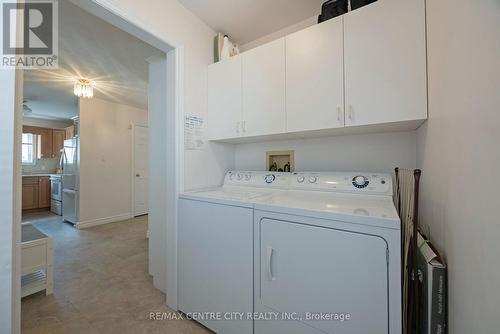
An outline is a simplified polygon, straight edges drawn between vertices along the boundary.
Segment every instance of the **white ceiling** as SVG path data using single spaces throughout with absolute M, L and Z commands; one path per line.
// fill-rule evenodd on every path
M 184 6 L 195 14 L 217 32 L 222 32 L 229 35 L 237 43 L 242 45 L 291 25 L 320 14 L 321 8 L 321 4 L 326 0 L 212 0 L 208 1 L 204 0 L 179 0 Z
M 74 80 L 79 77 L 87 78 L 95 81 L 94 93 L 95 97 L 122 103 L 141 108 L 147 109 L 147 89 L 148 75 L 146 59 L 163 52 L 117 28 L 76 6 L 66 1 L 59 1 L 59 70 L 24 70 L 24 98 L 28 100 L 27 105 L 32 109 L 35 116 L 63 119 L 73 117 L 76 113 L 77 98 L 73 95 L 73 88 Z

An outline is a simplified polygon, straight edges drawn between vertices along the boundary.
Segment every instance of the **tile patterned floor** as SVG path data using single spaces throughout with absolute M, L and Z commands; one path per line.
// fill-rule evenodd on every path
M 147 216 L 81 230 L 75 229 L 72 225 L 62 222 L 60 217 L 47 213 L 37 213 L 23 217 L 23 222 L 30 221 L 43 232 L 53 238 L 54 246 L 54 295 L 47 296 L 42 292 L 23 298 L 22 303 L 22 318 L 21 325 L 23 334 L 39 333 L 56 334 L 60 333 L 83 334 L 106 333 L 132 334 L 149 333 L 194 334 L 212 333 L 196 322 L 185 320 L 149 320 L 150 312 L 172 312 L 165 304 L 165 295 L 153 287 L 152 279 L 148 272 L 148 245 L 146 237 Z

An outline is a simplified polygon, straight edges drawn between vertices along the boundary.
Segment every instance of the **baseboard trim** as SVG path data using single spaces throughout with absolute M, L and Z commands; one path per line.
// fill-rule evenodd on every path
M 133 218 L 133 214 L 131 213 L 127 213 L 123 214 L 107 217 L 90 220 L 84 221 L 79 222 L 75 224 L 75 228 L 82 229 L 91 227 L 110 223 L 126 220 Z

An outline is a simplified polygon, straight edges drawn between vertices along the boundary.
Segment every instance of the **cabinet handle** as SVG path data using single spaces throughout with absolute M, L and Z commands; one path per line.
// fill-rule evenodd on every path
M 270 280 L 275 281 L 276 279 L 276 278 L 273 274 L 272 267 L 272 263 L 274 250 L 271 246 L 267 246 L 267 268 L 268 276 Z
M 349 119 L 352 120 L 353 118 L 353 110 L 351 105 L 349 105 L 349 113 L 348 111 Z
M 242 124 L 242 131 L 245 132 L 246 132 L 246 121 L 243 121 Z
M 240 122 L 238 122 L 240 121 L 236 122 L 236 133 L 239 134 L 240 132 Z
M 339 107 L 337 107 L 337 120 L 340 121 L 341 121 L 341 108 Z

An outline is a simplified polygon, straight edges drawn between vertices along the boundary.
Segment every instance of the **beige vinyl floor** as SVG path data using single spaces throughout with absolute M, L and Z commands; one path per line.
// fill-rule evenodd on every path
M 46 213 L 36 213 L 23 217 L 23 222 L 31 222 L 43 232 L 53 238 L 54 248 L 54 294 L 46 296 L 44 291 L 22 299 L 21 326 L 23 334 L 40 333 L 54 334 L 63 333 L 79 334 L 146 333 L 199 334 L 212 332 L 195 322 L 188 320 L 150 320 L 150 312 L 173 312 L 165 304 L 165 295 L 153 287 L 152 279 L 148 272 L 148 242 L 146 237 L 147 223 L 147 216 L 80 230 L 67 223 L 62 223 L 61 217 Z

